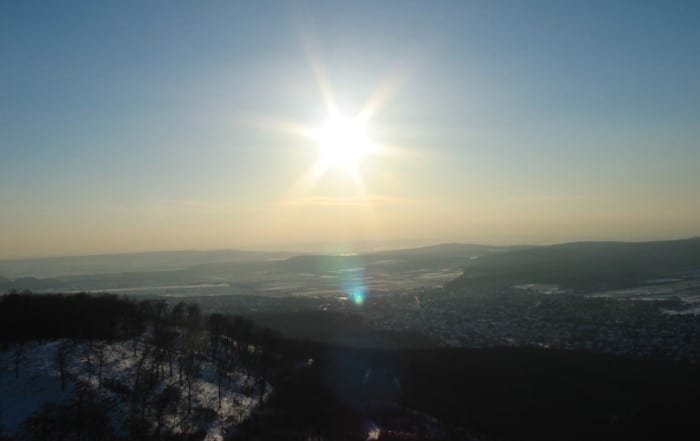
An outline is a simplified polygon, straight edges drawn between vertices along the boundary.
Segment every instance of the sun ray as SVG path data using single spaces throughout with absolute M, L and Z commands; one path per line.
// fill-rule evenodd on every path
M 254 115 L 250 114 L 238 118 L 238 121 L 241 125 L 266 131 L 272 131 L 284 133 L 294 136 L 304 137 L 308 135 L 308 128 L 298 122 L 282 118 L 273 117 L 264 115 Z
M 329 113 L 333 113 L 337 112 L 337 105 L 328 79 L 324 69 L 321 64 L 312 60 L 312 69 L 326 108 Z
M 369 98 L 365 104 L 360 114 L 364 115 L 368 120 L 375 116 L 388 100 L 394 96 L 400 88 L 404 80 L 404 75 L 395 72 L 386 78 Z
M 349 172 L 354 185 L 357 190 L 358 194 L 364 195 L 368 194 L 367 189 L 365 185 L 364 180 L 357 166 L 350 167 Z
M 332 113 L 337 111 L 337 106 L 329 79 L 323 64 L 319 61 L 321 57 L 317 54 L 320 50 L 316 49 L 317 45 L 312 43 L 313 40 L 307 35 L 302 37 L 302 44 L 311 68 L 312 72 L 325 106 L 328 113 Z

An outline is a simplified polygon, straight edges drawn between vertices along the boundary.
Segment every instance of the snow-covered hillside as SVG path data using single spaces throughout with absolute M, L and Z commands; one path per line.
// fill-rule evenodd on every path
M 0 353 L 0 422 L 6 435 L 14 436 L 28 430 L 27 418 L 42 415 L 44 403 L 70 405 L 88 394 L 105 408 L 115 435 L 127 437 L 137 420 L 150 431 L 174 434 L 190 432 L 201 433 L 206 440 L 222 440 L 226 432 L 248 417 L 255 406 L 270 393 L 271 388 L 263 381 L 247 374 L 245 369 L 222 369 L 201 353 L 196 356 L 197 360 L 164 359 L 152 344 L 152 337 L 146 334 L 136 340 L 79 342 L 63 339 L 44 342 L 33 341 Z M 65 367 L 62 385 L 61 363 Z

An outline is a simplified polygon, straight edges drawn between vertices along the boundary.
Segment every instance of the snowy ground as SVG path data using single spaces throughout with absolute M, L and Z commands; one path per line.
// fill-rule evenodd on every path
M 15 376 L 15 354 L 13 350 L 0 353 L 0 422 L 6 434 L 13 434 L 26 418 L 48 401 L 59 403 L 72 399 L 76 384 L 85 384 L 96 392 L 101 399 L 108 403 L 115 427 L 122 429 L 129 415 L 129 402 L 123 396 L 104 386 L 105 382 L 109 381 L 129 387 L 133 385 L 138 362 L 131 340 L 112 343 L 96 342 L 104 345 L 104 362 L 102 374 L 103 386 L 99 383 L 97 372 L 97 362 L 93 352 L 88 363 L 89 346 L 85 343 L 77 344 L 62 339 L 41 344 L 31 343 L 25 345 L 20 363 L 19 378 Z M 255 389 L 253 379 L 241 373 L 231 374 L 231 381 L 222 382 L 222 403 L 219 409 L 216 371 L 212 363 L 204 361 L 202 365 L 201 376 L 193 384 L 193 399 L 192 408 L 210 409 L 214 418 L 208 423 L 206 440 L 221 440 L 223 426 L 245 419 L 259 402 L 259 394 Z M 61 391 L 61 382 L 57 361 L 57 353 L 61 345 L 68 345 L 70 349 L 66 358 L 67 378 L 65 390 Z M 155 391 L 159 392 L 169 385 L 178 387 L 186 401 L 186 386 L 179 382 L 176 374 L 161 381 Z M 165 416 L 164 420 L 171 430 L 177 432 L 180 422 L 174 414 Z M 137 352 L 141 354 L 142 342 L 137 346 Z M 240 393 L 246 390 L 249 394 Z

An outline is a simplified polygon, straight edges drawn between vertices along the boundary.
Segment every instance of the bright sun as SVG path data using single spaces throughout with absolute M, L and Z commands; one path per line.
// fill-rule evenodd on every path
M 357 167 L 358 163 L 367 155 L 376 149 L 375 145 L 368 136 L 366 119 L 362 115 L 352 118 L 346 118 L 338 114 L 331 114 L 321 128 L 315 131 L 312 136 L 319 143 L 321 150 L 321 160 L 327 168 L 338 165 L 353 169 Z

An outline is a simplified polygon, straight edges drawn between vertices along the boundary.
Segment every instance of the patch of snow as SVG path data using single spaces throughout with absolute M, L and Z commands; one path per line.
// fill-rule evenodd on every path
M 72 398 L 77 384 L 85 385 L 96 393 L 100 399 L 108 405 L 114 426 L 123 431 L 130 414 L 131 402 L 112 387 L 107 388 L 106 384 L 120 385 L 131 392 L 141 356 L 144 352 L 146 335 L 137 342 L 135 353 L 132 341 L 96 342 L 92 345 L 61 340 L 56 340 L 41 344 L 31 343 L 25 345 L 20 361 L 19 378 L 15 378 L 15 354 L 13 350 L 0 353 L 0 410 L 2 417 L 1 423 L 8 434 L 16 433 L 23 421 L 47 402 L 63 403 Z M 222 441 L 224 428 L 235 422 L 244 421 L 259 403 L 259 390 L 256 386 L 256 379 L 242 372 L 231 372 L 221 381 L 222 396 L 220 408 L 218 379 L 215 366 L 211 361 L 202 360 L 201 376 L 192 383 L 192 409 L 202 408 L 210 410 L 214 416 L 207 428 L 206 441 Z M 187 402 L 187 387 L 185 382 L 179 382 L 177 359 L 173 358 L 173 376 L 169 375 L 169 367 L 166 359 L 165 376 L 156 387 L 155 393 L 159 393 L 168 386 L 174 386 L 181 390 L 182 401 Z M 60 374 L 56 360 L 60 345 L 66 345 L 69 349 L 66 359 L 66 391 L 61 390 Z M 174 415 L 165 414 L 163 420 L 165 427 L 177 433 L 181 421 Z M 101 382 L 98 374 L 99 366 L 99 347 L 104 351 Z M 144 371 L 149 368 L 154 354 L 152 350 L 142 367 Z M 267 384 L 264 399 L 268 397 L 272 388 Z

